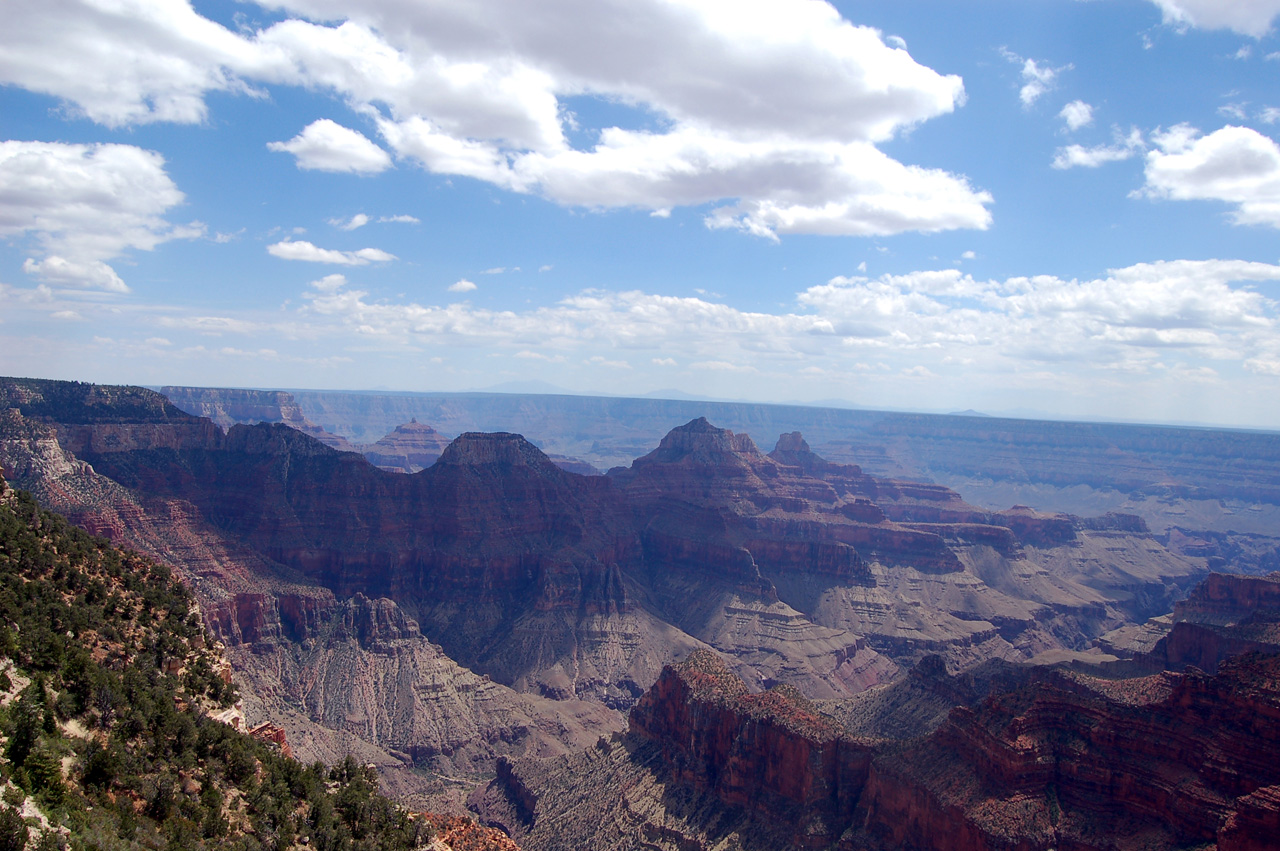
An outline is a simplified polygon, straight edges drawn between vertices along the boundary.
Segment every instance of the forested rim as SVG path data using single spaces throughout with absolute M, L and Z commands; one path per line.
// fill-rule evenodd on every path
M 274 849 L 305 848 L 311 851 L 388 851 L 426 846 L 433 829 L 378 793 L 376 772 L 350 759 L 330 769 L 319 763 L 308 766 L 210 716 L 236 703 L 236 692 L 221 674 L 222 660 L 208 645 L 191 593 L 162 566 L 86 533 L 38 505 L 29 494 L 9 488 L 0 475 L 0 734 L 0 851 L 26 849 Z

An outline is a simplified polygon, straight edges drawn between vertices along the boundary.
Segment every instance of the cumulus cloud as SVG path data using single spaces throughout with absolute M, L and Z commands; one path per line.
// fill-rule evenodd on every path
M 1093 109 L 1091 105 L 1081 100 L 1069 101 L 1058 114 L 1065 122 L 1069 130 L 1073 131 L 1089 125 L 1093 122 Z
M 1066 169 L 1076 167 L 1095 168 L 1105 163 L 1129 159 L 1146 148 L 1141 132 L 1133 127 L 1127 136 L 1123 136 L 1117 131 L 1116 138 L 1115 144 L 1090 147 L 1073 144 L 1057 150 L 1052 165 L 1056 169 Z
M 1230 29 L 1241 34 L 1258 38 L 1268 33 L 1274 20 L 1280 13 L 1280 0 L 1152 0 L 1162 11 L 1165 22 L 1180 26 L 1190 26 L 1208 29 Z
M 387 262 L 398 259 L 393 255 L 376 248 L 366 248 L 353 251 L 344 251 L 320 248 L 308 241 L 286 240 L 270 245 L 267 249 L 270 254 L 281 259 L 354 266 L 361 266 L 376 262 Z
M 271 61 L 246 40 L 196 13 L 187 2 L 100 3 L 83 0 L 47 0 L 37 3 L 9 3 L 5 9 L 6 38 L 0 41 L 0 80 L 65 100 L 73 111 L 110 127 L 155 121 L 197 123 L 206 119 L 205 94 L 211 91 L 248 91 L 241 72 L 265 72 Z
M 1280 146 L 1272 139 L 1250 128 L 1229 125 L 1203 137 L 1196 128 L 1183 124 L 1153 136 L 1156 148 L 1147 153 L 1145 193 L 1151 197 L 1181 200 L 1219 200 L 1237 205 L 1234 220 L 1240 224 L 1260 224 L 1280 228 Z
M 269 150 L 293 154 L 300 169 L 352 173 L 366 175 L 380 173 L 392 166 L 390 155 L 357 131 L 345 127 L 329 119 L 320 119 L 308 125 L 299 135 L 286 142 L 270 142 L 267 146 Z
M 129 288 L 109 265 L 100 261 L 92 261 L 84 263 L 73 262 L 54 254 L 39 261 L 29 258 L 24 261 L 23 271 L 39 278 L 47 283 L 70 287 L 80 287 L 100 289 L 112 292 L 123 293 L 129 292 Z
M 131 249 L 150 250 L 166 240 L 203 235 L 202 225 L 174 226 L 162 216 L 185 199 L 165 171 L 163 156 L 134 146 L 115 144 L 88 145 L 4 140 L 0 144 L 0 236 L 34 238 L 33 252 L 41 256 L 26 259 L 24 271 L 61 286 L 128 292 L 127 285 L 107 262 Z
M 952 111 L 964 103 L 963 83 L 915 62 L 900 41 L 843 20 L 831 5 L 817 0 L 781 0 L 753 5 L 751 14 L 724 0 L 561 0 L 540 4 L 509 0 L 407 4 L 393 0 L 286 0 L 280 5 L 293 16 L 258 31 L 232 32 L 201 16 L 185 3 L 148 0 L 109 5 L 80 0 L 27 4 L 5 22 L 10 37 L 0 49 L 0 80 L 54 95 L 95 121 L 115 126 L 148 121 L 202 121 L 206 115 L 205 94 L 215 91 L 253 92 L 255 84 L 290 85 L 330 92 L 374 121 L 387 147 L 433 173 L 471 177 L 510 190 L 587 208 L 634 207 L 660 213 L 681 205 L 720 204 L 708 224 L 766 236 L 790 232 L 858 234 L 987 227 L 991 197 L 958 175 L 897 162 L 875 148 L 908 128 Z M 389 153 L 355 131 L 323 118 L 272 149 L 293 153 L 302 168 L 369 174 L 391 167 Z M 656 129 L 588 128 L 599 141 L 580 149 L 569 144 L 563 97 L 601 97 L 654 115 Z M 1047 88 L 1057 71 L 1029 61 L 1023 69 Z
M 462 279 L 451 285 L 447 288 L 449 292 L 462 293 L 474 291 L 478 288 L 476 284 L 466 279 Z

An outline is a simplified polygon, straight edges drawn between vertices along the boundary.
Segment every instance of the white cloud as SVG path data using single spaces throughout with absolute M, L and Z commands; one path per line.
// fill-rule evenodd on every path
M 26 272 L 61 286 L 128 292 L 128 286 L 106 262 L 131 249 L 150 250 L 166 240 L 203 235 L 202 225 L 174 226 L 162 217 L 185 198 L 166 173 L 162 155 L 132 146 L 116 144 L 89 145 L 19 141 L 0 141 L 0 237 L 33 236 L 40 259 L 29 257 L 23 266 Z
M 390 216 L 383 216 L 379 217 L 378 222 L 383 223 L 396 223 L 419 224 L 421 220 L 411 215 L 401 214 Z
M 369 223 L 370 219 L 366 214 L 360 213 L 353 216 L 348 220 L 334 218 L 328 219 L 328 223 L 343 230 L 349 231 L 357 229 L 364 226 Z
M 301 86 L 332 93 L 375 122 L 390 149 L 435 173 L 471 177 L 508 190 L 542 195 L 558 203 L 591 208 L 634 207 L 660 213 L 679 205 L 722 204 L 709 223 L 770 237 L 785 232 L 863 234 L 987 227 L 991 198 L 957 175 L 897 162 L 874 147 L 922 121 L 949 113 L 964 103 L 963 83 L 915 62 L 900 41 L 843 20 L 832 6 L 816 0 L 754 1 L 749 14 L 729 0 L 635 0 L 631 2 L 484 0 L 407 4 L 394 0 L 286 0 L 280 5 L 296 16 L 257 31 L 234 33 L 196 14 L 186 2 L 153 0 L 108 5 L 87 0 L 54 0 L 24 6 L 6 21 L 8 38 L 0 50 L 0 80 L 60 97 L 95 121 L 113 125 L 158 121 L 204 121 L 208 91 L 250 92 L 256 84 Z M 292 152 L 302 167 L 369 174 L 391 167 L 388 153 L 355 131 L 321 118 L 289 142 L 272 142 L 273 149 Z M 658 130 L 639 132 L 601 126 L 596 147 L 575 151 L 566 136 L 565 96 L 608 98 L 654 115 Z
M 1118 130 L 1115 134 L 1116 140 L 1114 144 L 1090 147 L 1075 144 L 1058 149 L 1051 164 L 1054 169 L 1066 169 L 1074 167 L 1095 168 L 1105 163 L 1129 159 L 1146 148 L 1141 132 L 1133 127 L 1127 136 L 1122 136 Z
M 83 0 L 46 0 L 38 3 L 6 3 L 5 8 L 5 38 L 0 41 L 0 80 L 66 100 L 74 112 L 111 127 L 159 120 L 194 124 L 206 119 L 205 94 L 210 91 L 247 91 L 240 72 L 265 72 L 270 62 L 251 42 L 198 15 L 187 2 L 102 3 Z
M 939 170 L 903 165 L 868 143 L 816 143 L 769 139 L 739 139 L 688 128 L 654 134 L 613 129 L 602 132 L 600 144 L 591 152 L 571 151 L 553 156 L 531 153 L 517 158 L 507 173 L 509 186 L 539 186 L 542 193 L 564 204 L 591 207 L 613 206 L 622 198 L 631 205 L 652 209 L 711 203 L 750 190 L 734 203 L 713 210 L 705 222 L 712 228 L 735 228 L 770 239 L 779 233 L 813 233 L 833 235 L 887 235 L 909 230 L 936 231 L 959 228 L 984 228 L 990 223 L 990 194 L 974 190 L 965 179 Z
M 1093 109 L 1091 105 L 1081 100 L 1075 100 L 1065 105 L 1059 113 L 1059 117 L 1063 119 L 1071 131 L 1090 125 L 1093 121 Z
M 1272 139 L 1250 128 L 1226 126 L 1204 137 L 1190 125 L 1178 125 L 1165 132 L 1152 136 L 1157 148 L 1147 153 L 1145 193 L 1152 197 L 1180 200 L 1219 200 L 1238 205 L 1233 219 L 1240 224 L 1262 224 L 1280 228 L 1280 146 Z
M 294 154 L 299 169 L 352 173 L 368 175 L 379 173 L 391 167 L 391 156 L 357 131 L 344 127 L 329 119 L 319 119 L 309 125 L 298 135 L 287 142 L 270 142 L 267 146 L 269 150 Z
M 1022 57 L 1003 47 L 1000 52 L 1008 61 L 1021 66 L 1021 76 L 1023 83 L 1018 95 L 1025 109 L 1029 108 L 1042 96 L 1057 87 L 1058 76 L 1061 72 L 1073 69 L 1071 64 L 1054 68 L 1042 62 Z
M 1258 116 L 1259 120 L 1267 124 L 1274 124 L 1280 121 L 1280 108 L 1274 107 L 1266 107 L 1260 111 Z
M 496 275 L 503 274 L 508 271 L 505 267 L 493 267 L 484 270 L 479 274 L 492 275 Z
M 554 363 L 564 363 L 568 359 L 563 355 L 550 355 L 540 352 L 528 350 L 523 350 L 516 353 L 513 357 L 526 360 L 537 360 Z
M 1156 262 L 1117 269 L 1098 279 L 1075 280 L 1046 275 L 981 281 L 954 269 L 867 278 L 836 278 L 798 294 L 798 312 L 746 312 L 721 303 L 638 292 L 586 291 L 552 306 L 523 311 L 494 311 L 470 305 L 429 306 L 368 301 L 366 293 L 346 289 L 312 296 L 307 314 L 408 345 L 509 347 L 515 351 L 581 352 L 585 359 L 624 360 L 609 352 L 631 352 L 653 364 L 673 366 L 678 358 L 697 371 L 793 372 L 803 366 L 840 368 L 851 360 L 896 372 L 922 366 L 941 376 L 949 364 L 975 364 L 998 373 L 1022 372 L 1028 363 L 1069 373 L 1124 370 L 1143 374 L 1166 362 L 1198 369 L 1209 364 L 1280 356 L 1276 338 L 1278 304 L 1253 288 L 1259 282 L 1280 282 L 1280 265 L 1226 260 Z
M 449 292 L 462 293 L 474 291 L 478 288 L 476 284 L 466 279 L 462 279 L 451 285 L 447 288 Z
M 334 273 L 317 280 L 310 282 L 310 286 L 322 292 L 329 293 L 335 292 L 347 284 L 347 280 L 345 276 L 339 273 Z
M 1217 111 L 1222 116 L 1239 121 L 1244 121 L 1247 117 L 1247 103 L 1230 103 L 1219 107 Z
M 616 369 L 624 369 L 628 370 L 632 369 L 631 364 L 625 361 L 617 360 L 612 360 L 598 355 L 587 359 L 586 364 L 596 366 L 604 366 Z
M 85 263 L 77 263 L 56 255 L 51 255 L 39 261 L 29 258 L 24 261 L 23 271 L 39 278 L 44 282 L 64 286 L 100 289 L 111 292 L 128 293 L 130 289 L 109 265 L 100 261 L 92 261 Z
M 267 249 L 270 254 L 281 259 L 354 266 L 360 266 L 375 262 L 388 262 L 397 258 L 393 255 L 376 248 L 366 248 L 355 251 L 344 251 L 320 248 L 307 241 L 295 240 L 285 240 L 271 245 Z
M 1231 29 L 1241 34 L 1258 38 L 1268 33 L 1274 20 L 1280 13 L 1280 0 L 1153 0 L 1161 9 L 1166 23 L 1183 26 L 1192 26 L 1208 29 Z

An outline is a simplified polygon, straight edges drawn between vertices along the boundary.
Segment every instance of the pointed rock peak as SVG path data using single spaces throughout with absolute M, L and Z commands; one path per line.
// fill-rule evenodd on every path
M 698 417 L 683 426 L 678 427 L 672 431 L 681 431 L 699 433 L 714 433 L 728 431 L 712 425 L 705 417 Z
M 467 432 L 461 435 L 448 445 L 436 463 L 435 467 L 462 466 L 487 466 L 526 467 L 559 472 L 559 468 L 540 450 L 521 435 L 501 432 L 495 433 Z

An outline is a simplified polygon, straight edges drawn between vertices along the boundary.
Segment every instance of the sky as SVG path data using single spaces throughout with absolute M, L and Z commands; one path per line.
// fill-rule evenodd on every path
M 158 0 L 7 0 L 0 35 L 0 374 L 129 384 L 421 391 L 554 386 L 572 392 L 849 404 L 861 407 L 1280 428 L 1280 0 L 340 0 L 253 2 Z

